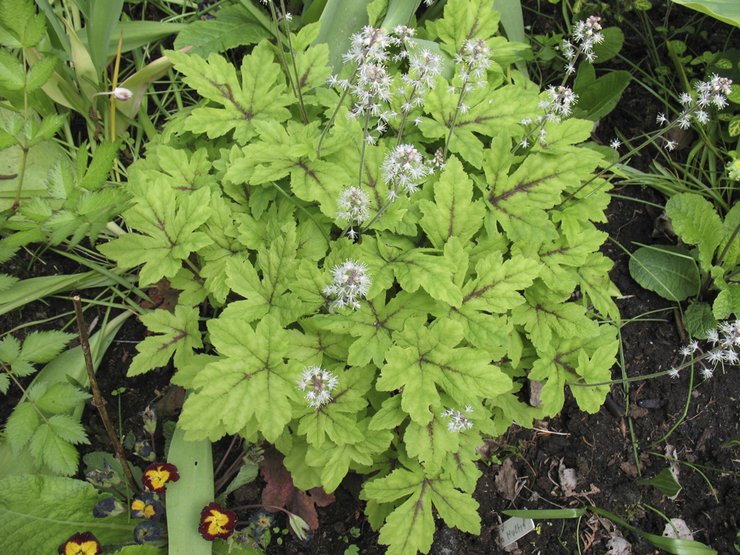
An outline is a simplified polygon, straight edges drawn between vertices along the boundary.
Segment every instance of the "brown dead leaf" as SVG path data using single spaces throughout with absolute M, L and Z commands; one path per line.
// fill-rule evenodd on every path
M 260 471 L 267 484 L 262 493 L 262 502 L 266 510 L 274 512 L 276 507 L 284 508 L 302 518 L 313 531 L 319 528 L 319 522 L 316 507 L 324 507 L 334 502 L 335 496 L 326 493 L 322 488 L 313 488 L 307 492 L 302 491 L 296 488 L 288 471 L 283 464 L 283 457 L 276 449 L 267 449 L 260 467 Z
M 508 458 L 503 461 L 501 468 L 495 477 L 495 485 L 498 492 L 506 499 L 512 501 L 515 499 L 518 493 L 517 488 L 517 474 L 511 459 Z

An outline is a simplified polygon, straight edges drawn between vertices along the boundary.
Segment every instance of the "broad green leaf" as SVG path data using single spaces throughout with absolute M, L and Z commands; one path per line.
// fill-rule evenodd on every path
M 371 299 L 383 290 L 390 287 L 394 276 L 405 291 L 413 293 L 421 287 L 433 298 L 453 306 L 460 306 L 462 295 L 459 288 L 451 279 L 455 269 L 452 259 L 430 253 L 433 249 L 410 248 L 404 249 L 384 244 L 380 238 L 376 241 L 364 241 L 361 248 L 364 254 L 362 259 L 367 265 L 373 280 L 368 295 Z
M 450 0 L 445 4 L 444 17 L 431 27 L 443 42 L 451 48 L 453 54 L 459 52 L 466 40 L 479 39 L 487 40 L 498 32 L 499 13 L 491 9 L 490 3 L 486 0 Z
M 453 157 L 446 164 L 439 181 L 434 188 L 434 202 L 423 200 L 419 201 L 419 206 L 423 214 L 420 224 L 435 247 L 442 248 L 447 240 L 454 236 L 459 238 L 466 245 L 482 226 L 485 208 L 480 200 L 472 200 L 473 189 L 472 182 L 467 176 L 462 165 L 457 158 Z
M 717 328 L 717 321 L 713 315 L 711 306 L 709 304 L 696 302 L 689 305 L 684 313 L 684 324 L 689 335 L 697 339 L 706 339 L 708 330 L 709 331 Z
M 413 421 L 408 424 L 403 439 L 408 455 L 417 459 L 421 462 L 426 472 L 430 475 L 437 475 L 442 469 L 443 462 L 449 453 L 456 453 L 459 448 L 458 439 L 454 432 L 450 432 L 447 428 L 447 423 L 441 419 L 438 415 L 434 415 L 433 420 L 425 425 L 421 425 Z
M 714 317 L 718 320 L 727 319 L 734 313 L 736 317 L 740 317 L 740 284 L 729 284 L 727 289 L 720 291 L 713 304 L 712 310 Z
M 385 300 L 386 294 L 384 292 L 362 304 L 359 310 L 345 313 L 329 315 L 316 315 L 313 320 L 322 328 L 337 333 L 345 333 L 357 338 L 351 345 L 347 359 L 349 365 L 362 366 L 372 361 L 378 368 L 384 364 L 386 354 L 392 343 L 391 334 L 402 329 L 407 319 L 423 310 L 424 300 L 417 295 L 412 295 L 402 292 L 398 294 L 386 304 Z
M 194 308 L 178 305 L 173 312 L 160 309 L 141 316 L 141 320 L 150 332 L 154 332 L 159 335 L 148 337 L 136 345 L 137 353 L 130 366 L 127 373 L 129 377 L 138 375 L 153 369 L 165 366 L 174 355 L 174 364 L 178 368 L 186 363 L 193 354 L 193 349 L 197 349 L 203 346 L 198 321 L 198 311 Z
M 715 251 L 723 238 L 723 225 L 721 220 L 712 204 L 702 196 L 692 193 L 682 193 L 671 196 L 665 206 L 666 215 L 670 218 L 674 230 L 680 239 L 685 243 L 698 246 L 699 252 L 699 261 L 701 268 L 708 269 L 711 265 Z
M 493 137 L 502 134 L 514 134 L 519 132 L 521 120 L 531 115 L 536 109 L 538 100 L 535 89 L 523 91 L 521 87 L 505 86 L 496 90 L 478 89 L 466 95 L 465 100 L 468 110 L 463 114 L 457 116 L 449 150 L 479 169 L 484 159 L 484 144 L 475 134 Z M 433 119 L 423 118 L 419 126 L 424 136 L 429 139 L 446 139 L 460 96 L 449 90 L 449 86 L 441 78 L 434 89 L 427 94 L 424 107 Z
M 604 402 L 609 386 L 592 386 L 587 384 L 608 381 L 611 377 L 609 370 L 616 362 L 615 356 L 618 346 L 614 328 L 603 324 L 596 331 L 597 336 L 589 333 L 555 341 L 537 349 L 538 357 L 528 375 L 528 379 L 545 383 L 541 392 L 541 409 L 545 415 L 556 415 L 562 408 L 564 401 L 564 387 L 568 384 L 582 409 L 593 412 Z
M 595 166 L 596 160 L 588 156 L 553 157 L 540 154 L 532 154 L 526 158 L 516 171 L 508 177 L 496 179 L 487 195 L 487 200 L 497 221 L 502 225 L 511 241 L 540 241 L 557 238 L 557 234 L 545 211 L 554 206 L 560 201 L 561 192 L 586 176 Z M 495 161 L 484 165 L 487 177 L 492 173 Z M 495 154 L 492 150 L 486 153 L 489 158 Z
M 92 485 L 84 481 L 67 478 L 41 475 L 14 475 L 0 480 L 0 532 L 3 538 L 3 549 L 16 553 L 56 553 L 58 547 L 74 534 L 83 531 L 91 531 L 103 545 L 131 542 L 135 522 L 128 520 L 127 515 L 101 519 L 93 518 L 92 507 L 103 498 Z
M 668 245 L 656 245 L 647 247 L 641 247 L 631 254 L 629 265 L 629 271 L 633 279 L 644 288 L 653 291 L 662 297 L 672 301 L 681 301 L 698 294 L 701 285 L 699 271 L 693 258 L 685 249 Z
M 547 349 L 550 344 L 559 340 L 578 336 L 583 337 L 592 337 L 598 334 L 598 326 L 595 321 L 589 318 L 584 307 L 573 302 L 566 302 L 570 294 L 563 295 L 547 289 L 541 284 L 537 284 L 526 291 L 525 296 L 527 303 L 515 307 L 512 312 L 513 323 L 523 326 L 532 342 L 537 349 Z
M 613 299 L 621 294 L 609 277 L 609 273 L 614 264 L 612 260 L 600 254 L 591 253 L 582 264 L 576 269 L 581 290 L 598 312 L 603 316 L 607 316 L 618 322 L 620 315 L 619 310 Z
M 594 45 L 594 52 L 596 56 L 594 63 L 599 64 L 612 59 L 621 51 L 625 39 L 623 31 L 618 27 L 610 26 L 602 29 L 603 41 L 598 44 Z
M 675 3 L 711 16 L 723 22 L 736 27 L 740 27 L 740 6 L 733 0 L 671 0 Z
M 167 455 L 167 462 L 176 466 L 181 478 L 176 482 L 168 484 L 166 498 L 168 542 L 169 553 L 187 553 L 191 555 L 210 555 L 212 551 L 212 543 L 205 540 L 199 533 L 196 525 L 199 521 L 202 509 L 214 500 L 214 491 L 212 445 L 208 440 L 191 441 L 185 440 L 185 434 L 178 424 L 173 435 Z
M 141 232 L 141 234 L 131 232 L 98 247 L 103 254 L 116 261 L 119 267 L 128 269 L 143 264 L 139 274 L 139 284 L 146 285 L 155 283 L 164 277 L 173 277 L 191 253 L 211 244 L 212 240 L 204 233 L 196 230 L 209 219 L 209 204 L 210 194 L 207 189 L 199 189 L 186 196 L 178 197 L 173 190 L 163 187 L 146 186 L 136 200 L 136 205 L 125 213 L 124 217 L 128 225 Z
M 211 342 L 222 359 L 207 365 L 193 379 L 194 393 L 186 400 L 180 420 L 188 438 L 195 440 L 208 438 L 214 441 L 227 434 L 237 434 L 251 424 L 271 442 L 276 440 L 292 417 L 292 401 L 299 402 L 297 385 L 303 366 L 292 361 L 291 336 L 274 317 L 264 316 L 254 329 L 246 321 L 234 318 L 211 319 L 208 323 Z
M 578 96 L 578 101 L 573 110 L 573 117 L 597 121 L 611 112 L 616 106 L 631 80 L 631 74 L 627 71 L 615 70 L 597 78 L 593 66 L 582 62 L 579 66 L 579 71 L 573 85 L 573 90 Z

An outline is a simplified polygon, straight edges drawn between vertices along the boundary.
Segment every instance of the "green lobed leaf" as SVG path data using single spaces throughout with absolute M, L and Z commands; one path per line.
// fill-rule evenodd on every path
M 293 408 L 290 401 L 298 401 L 297 385 L 303 366 L 291 360 L 295 351 L 291 346 L 290 335 L 273 316 L 264 316 L 254 329 L 244 320 L 229 318 L 212 319 L 208 323 L 211 342 L 222 359 L 208 364 L 193 379 L 194 392 L 185 402 L 180 421 L 189 439 L 200 439 L 209 438 L 214 441 L 226 434 L 235 434 L 246 428 L 250 423 L 270 441 L 276 440 L 292 417 Z
M 119 267 L 127 269 L 142 265 L 139 275 L 139 282 L 142 286 L 155 283 L 164 277 L 172 277 L 177 273 L 185 259 L 192 253 L 210 244 L 211 240 L 204 232 L 196 231 L 209 217 L 209 202 L 210 194 L 207 189 L 200 189 L 184 197 L 178 198 L 174 191 L 168 188 L 156 187 L 147 187 L 136 199 L 136 205 L 124 214 L 127 224 L 143 233 L 128 233 L 97 248 L 105 255 L 116 261 Z
M 455 347 L 462 341 L 463 327 L 453 320 L 439 320 L 431 327 L 427 327 L 417 318 L 408 319 L 403 331 L 395 335 L 396 343 L 386 354 L 387 361 L 376 384 L 377 390 L 386 391 L 402 389 L 402 407 L 417 424 L 425 425 L 434 419 L 430 407 L 442 405 L 438 386 L 442 389 L 461 406 L 478 404 L 478 400 L 483 397 L 492 397 L 510 390 L 511 380 L 496 367 L 490 364 L 490 359 L 485 352 L 465 347 Z
M 260 120 L 286 121 L 291 113 L 284 107 L 291 103 L 280 66 L 274 62 L 271 45 L 263 41 L 254 48 L 252 52 L 243 59 L 240 78 L 238 78 L 235 68 L 221 56 L 211 53 L 206 60 L 197 55 L 189 55 L 178 52 L 168 52 L 167 55 L 174 64 L 177 70 L 184 74 L 183 81 L 194 89 L 206 100 L 216 103 L 219 107 L 196 107 L 184 121 L 185 130 L 197 133 L 205 133 L 211 140 L 233 131 L 236 140 L 244 144 L 256 135 L 253 123 Z
M 472 201 L 473 186 L 458 158 L 452 157 L 447 162 L 438 183 L 434 187 L 434 202 L 423 200 L 419 201 L 419 206 L 423 214 L 420 224 L 435 247 L 442 248 L 445 242 L 451 237 L 458 237 L 465 244 L 476 234 L 482 225 L 485 208 L 480 200 Z
M 193 354 L 193 349 L 197 349 L 203 346 L 199 326 L 199 314 L 195 308 L 177 305 L 173 313 L 167 310 L 160 309 L 141 316 L 141 320 L 150 332 L 154 332 L 159 335 L 148 337 L 136 345 L 137 352 L 127 372 L 128 377 L 139 375 L 152 369 L 165 366 L 173 356 L 176 368 L 184 365 Z
M 35 363 L 46 363 L 56 357 L 75 336 L 74 334 L 65 333 L 60 331 L 42 331 L 38 332 L 33 332 L 25 338 L 19 357 L 24 360 Z

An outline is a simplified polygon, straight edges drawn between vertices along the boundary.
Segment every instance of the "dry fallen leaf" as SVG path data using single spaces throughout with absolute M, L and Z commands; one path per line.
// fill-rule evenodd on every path
M 687 525 L 684 520 L 673 518 L 665 527 L 662 535 L 666 537 L 689 540 L 693 540 L 693 534 Z
M 501 468 L 495 477 L 495 485 L 498 492 L 506 499 L 512 501 L 515 499 L 518 493 L 516 485 L 517 483 L 517 474 L 511 459 L 508 458 L 503 461 Z

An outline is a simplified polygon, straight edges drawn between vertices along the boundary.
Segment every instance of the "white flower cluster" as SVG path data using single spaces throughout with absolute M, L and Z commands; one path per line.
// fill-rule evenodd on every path
M 726 107 L 728 103 L 727 96 L 732 92 L 732 80 L 718 75 L 714 73 L 708 80 L 694 84 L 696 96 L 686 92 L 679 94 L 679 101 L 682 106 L 682 112 L 671 122 L 664 113 L 657 113 L 656 123 L 661 126 L 677 126 L 682 129 L 688 129 L 693 121 L 701 125 L 708 123 L 710 118 L 707 108 L 713 106 L 720 110 Z M 665 148 L 671 152 L 678 146 L 675 140 L 663 139 Z
M 302 377 L 298 383 L 298 388 L 305 392 L 305 396 L 308 406 L 318 409 L 330 402 L 332 398 L 331 393 L 337 386 L 338 382 L 338 378 L 332 373 L 319 367 L 309 367 L 304 369 Z
M 350 223 L 355 222 L 359 224 L 368 219 L 369 215 L 369 199 L 366 193 L 360 188 L 355 186 L 344 188 L 338 200 L 337 217 Z
M 575 72 L 575 65 L 578 58 L 582 53 L 590 64 L 596 59 L 596 55 L 593 49 L 595 45 L 603 42 L 604 38 L 603 34 L 601 33 L 602 27 L 600 23 L 601 18 L 597 16 L 590 16 L 586 20 L 578 21 L 574 27 L 571 35 L 574 42 L 568 40 L 564 40 L 562 46 L 562 51 L 566 59 L 565 71 L 567 75 Z
M 437 77 L 441 71 L 441 57 L 424 48 L 418 55 L 411 55 L 409 59 L 409 67 L 408 72 L 401 77 L 404 87 L 400 90 L 403 97 L 401 108 L 401 112 L 408 113 L 414 108 L 422 105 L 426 94 L 434 85 Z
M 547 90 L 548 98 L 539 102 L 539 107 L 545 110 L 546 114 L 545 119 L 553 121 L 560 121 L 561 117 L 566 117 L 571 114 L 573 105 L 577 102 L 578 96 L 569 87 L 563 86 L 554 87 L 550 86 Z
M 737 365 L 740 360 L 740 319 L 733 322 L 724 322 L 716 329 L 707 331 L 707 341 L 712 347 L 703 351 L 698 341 L 693 341 L 681 348 L 680 353 L 683 357 L 692 357 L 692 362 L 701 362 L 701 374 L 706 379 L 711 378 L 718 366 L 724 367 L 724 364 Z M 680 369 L 690 364 L 690 361 L 679 368 L 672 368 L 668 373 L 673 378 L 677 378 L 680 373 Z
M 365 265 L 351 260 L 347 260 L 341 265 L 334 267 L 332 271 L 333 280 L 323 291 L 324 295 L 333 299 L 331 305 L 333 309 L 348 307 L 357 310 L 360 306 L 360 299 L 366 296 L 371 284 L 371 280 L 367 273 L 367 269 Z
M 461 411 L 453 409 L 446 409 L 441 413 L 441 417 L 450 419 L 447 426 L 449 431 L 454 432 L 460 432 L 472 428 L 473 424 L 472 422 L 465 414 L 471 414 L 473 411 L 472 407 L 469 405 L 465 407 L 464 415 Z
M 422 156 L 414 146 L 410 144 L 401 144 L 394 148 L 384 161 L 382 167 L 384 178 L 389 187 L 389 199 L 394 200 L 397 196 L 398 191 L 401 187 L 411 194 L 417 190 L 419 182 L 425 177 L 430 174 L 432 170 L 425 162 Z
M 463 92 L 468 92 L 479 86 L 484 84 L 487 71 L 491 63 L 491 57 L 490 49 L 483 39 L 470 39 L 464 43 L 461 50 L 456 56 L 455 60 L 460 68 L 460 75 L 464 83 L 463 88 Z

